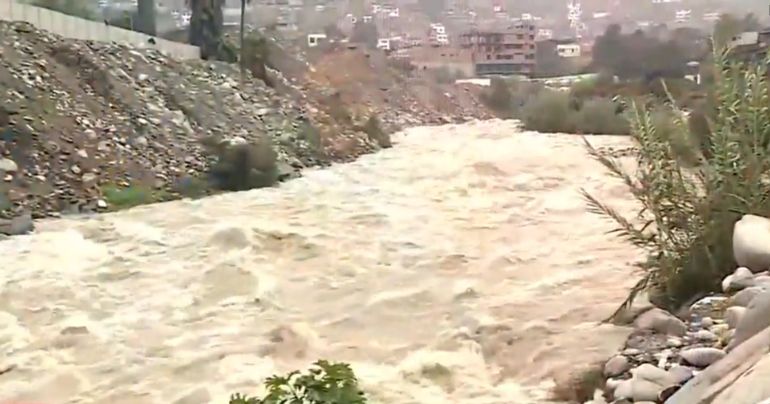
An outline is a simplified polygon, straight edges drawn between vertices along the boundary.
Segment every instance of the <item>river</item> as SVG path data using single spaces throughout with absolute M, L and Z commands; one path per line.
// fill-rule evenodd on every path
M 0 241 L 0 366 L 17 366 L 0 377 L 0 398 L 47 403 L 168 404 L 226 403 L 230 392 L 254 393 L 264 377 L 307 365 L 319 358 L 351 362 L 372 403 L 421 403 L 524 404 L 545 402 L 553 374 L 605 357 L 621 347 L 628 330 L 596 323 L 611 313 L 634 281 L 633 264 L 640 252 L 606 234 L 612 224 L 588 212 L 579 192 L 581 186 L 626 212 L 635 207 L 624 188 L 586 154 L 580 137 L 521 132 L 514 122 L 494 120 L 457 125 L 413 128 L 395 137 L 396 146 L 350 163 L 306 172 L 304 177 L 273 188 L 158 204 L 94 217 L 50 220 L 39 223 L 37 233 Z M 627 146 L 626 138 L 604 136 L 591 138 L 592 143 L 606 147 Z

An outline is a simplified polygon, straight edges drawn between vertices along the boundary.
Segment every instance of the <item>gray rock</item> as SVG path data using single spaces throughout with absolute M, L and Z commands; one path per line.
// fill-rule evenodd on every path
M 681 347 L 683 344 L 681 338 L 675 337 L 671 337 L 667 339 L 666 344 L 668 347 L 672 347 L 676 348 L 677 347 Z
M 615 400 L 622 399 L 629 399 L 633 398 L 633 380 L 629 379 L 623 381 L 617 385 L 613 392 L 613 396 Z
M 741 343 L 745 341 L 766 328 L 770 325 L 770 291 L 763 291 L 755 297 L 747 307 L 745 312 L 735 328 L 735 335 L 726 348 L 728 352 Z
M 628 348 L 622 351 L 622 355 L 629 356 L 634 356 L 638 355 L 642 353 L 642 351 L 636 348 Z
M 689 380 L 694 376 L 693 369 L 685 366 L 676 365 L 669 369 L 668 373 L 671 379 L 676 384 L 682 384 Z
M 714 323 L 714 320 L 710 317 L 705 317 L 701 319 L 701 323 L 700 321 L 702 327 L 707 328 L 711 327 Z
M 0 172 L 4 172 L 11 173 L 18 171 L 18 165 L 12 160 L 5 158 L 0 158 Z
M 665 387 L 676 384 L 668 372 L 651 364 L 646 363 L 639 366 L 631 371 L 634 379 L 640 379 Z
M 712 342 L 718 340 L 718 336 L 712 332 L 708 330 L 702 330 L 704 329 L 697 331 L 693 336 L 699 341 L 708 342 Z
M 665 311 L 658 308 L 653 308 L 640 315 L 634 322 L 634 326 L 638 329 L 645 329 L 668 335 L 681 336 L 685 335 L 687 328 L 684 322 Z
M 725 313 L 725 320 L 727 324 L 730 329 L 734 329 L 739 323 L 743 316 L 745 315 L 746 309 L 745 307 L 737 306 L 732 306 L 727 309 Z
M 758 275 L 754 277 L 754 283 L 757 285 L 770 285 L 770 275 Z
M 724 293 L 732 293 L 755 285 L 754 273 L 746 267 L 740 267 L 735 270 L 735 272 L 724 279 L 722 285 Z
M 733 306 L 747 307 L 755 297 L 767 289 L 767 288 L 760 286 L 755 286 L 744 289 L 737 293 L 732 297 L 730 305 Z
M 726 353 L 721 349 L 705 347 L 688 348 L 680 352 L 680 356 L 689 364 L 698 367 L 706 367 L 716 362 L 724 357 Z
M 664 387 L 649 381 L 641 379 L 630 379 L 630 396 L 626 396 L 623 398 L 631 398 L 634 402 L 645 401 L 656 401 L 659 395 L 664 389 Z
M 621 355 L 617 355 L 612 358 L 605 363 L 604 370 L 604 375 L 607 377 L 613 377 L 618 376 L 624 373 L 630 369 L 631 365 L 627 357 Z
M 30 213 L 19 215 L 10 220 L 0 220 L 0 234 L 3 234 L 11 236 L 27 234 L 34 230 L 34 222 Z

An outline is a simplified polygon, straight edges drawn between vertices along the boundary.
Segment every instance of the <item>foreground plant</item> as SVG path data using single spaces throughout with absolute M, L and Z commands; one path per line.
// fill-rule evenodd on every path
M 671 102 L 673 125 L 663 130 L 656 125 L 650 110 L 633 106 L 632 137 L 638 148 L 636 172 L 627 171 L 616 161 L 600 153 L 586 141 L 588 152 L 615 176 L 623 181 L 642 208 L 637 217 L 630 220 L 584 191 L 584 195 L 592 211 L 610 217 L 617 226 L 613 232 L 647 252 L 647 261 L 641 266 L 644 276 L 631 290 L 623 305 L 612 316 L 613 321 L 643 291 L 648 292 L 651 302 L 660 307 L 673 310 L 706 293 L 719 290 L 721 278 L 733 271 L 735 265 L 732 253 L 732 227 L 742 214 L 750 213 L 765 216 L 769 215 L 770 161 L 767 157 L 770 143 L 770 92 L 765 64 L 750 66 L 728 62 L 722 55 L 716 60 L 715 111 L 709 122 L 709 130 L 706 138 L 691 132 L 683 114 Z M 690 146 L 685 159 L 682 153 L 682 144 Z
M 305 374 L 295 370 L 284 376 L 274 376 L 266 380 L 267 394 L 263 399 L 236 394 L 231 397 L 229 404 L 365 404 L 366 400 L 363 391 L 359 389 L 357 380 L 350 366 L 344 363 L 333 363 L 323 360 L 318 360 Z

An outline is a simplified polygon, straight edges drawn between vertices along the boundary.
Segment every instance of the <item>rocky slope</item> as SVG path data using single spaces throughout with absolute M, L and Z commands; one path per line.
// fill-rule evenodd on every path
M 14 217 L 26 212 L 35 218 L 110 209 L 103 196 L 105 188 L 141 186 L 169 199 L 177 197 L 180 185 L 202 178 L 212 162 L 199 142 L 205 137 L 240 138 L 253 142 L 269 138 L 278 154 L 280 175 L 288 177 L 305 167 L 351 159 L 379 148 L 384 143 L 365 132 L 367 119 L 381 113 L 392 128 L 411 124 L 446 121 L 474 113 L 458 105 L 450 111 L 431 112 L 431 106 L 393 100 L 376 106 L 340 96 L 338 88 L 347 85 L 345 81 L 325 82 L 311 79 L 284 77 L 281 72 L 272 71 L 279 85 L 267 86 L 263 81 L 249 77 L 241 78 L 237 66 L 223 63 L 202 61 L 179 62 L 154 51 L 133 49 L 122 45 L 70 40 L 39 30 L 25 23 L 2 23 L 0 27 L 0 219 Z M 340 118 L 330 107 L 349 112 Z

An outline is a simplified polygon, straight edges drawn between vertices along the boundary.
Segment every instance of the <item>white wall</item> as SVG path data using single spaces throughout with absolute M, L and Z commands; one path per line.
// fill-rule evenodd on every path
M 11 0 L 0 0 L 0 20 L 11 21 L 25 21 L 40 29 L 54 33 L 67 38 L 131 44 L 138 47 L 153 48 L 160 50 L 174 57 L 181 59 L 196 59 L 200 57 L 200 52 L 198 47 L 154 37 L 155 45 L 148 43 L 150 36 L 133 31 L 106 25 L 102 22 L 92 21 L 68 15 L 43 8 L 18 3 Z

